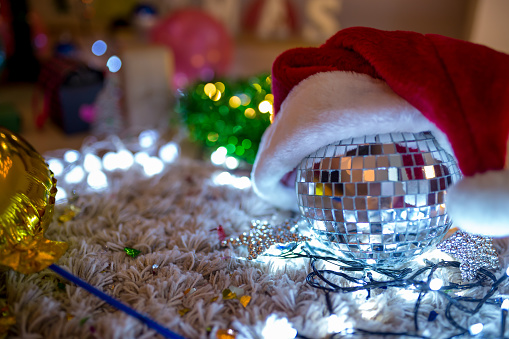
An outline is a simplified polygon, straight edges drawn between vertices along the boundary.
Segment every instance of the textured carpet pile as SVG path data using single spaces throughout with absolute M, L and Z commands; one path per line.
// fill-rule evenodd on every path
M 59 222 L 58 217 L 69 212 L 69 205 L 58 205 L 54 220 L 47 233 L 48 238 L 68 242 L 69 249 L 57 264 L 96 287 L 186 338 L 216 338 L 218 330 L 234 329 L 238 338 L 263 338 L 267 319 L 273 314 L 280 318 L 286 318 L 299 334 L 309 338 L 325 338 L 329 336 L 328 319 L 329 314 L 323 292 L 310 287 L 304 280 L 311 269 L 307 261 L 290 261 L 286 266 L 273 263 L 253 262 L 237 258 L 235 250 L 221 247 L 216 228 L 221 225 L 229 237 L 247 231 L 253 219 L 285 218 L 289 216 L 262 201 L 249 189 L 237 189 L 231 186 L 214 184 L 212 176 L 216 169 L 203 162 L 181 159 L 158 175 L 146 179 L 137 168 L 117 173 L 114 188 L 93 194 L 78 194 L 71 204 L 80 210 L 71 221 Z M 127 315 L 61 278 L 51 270 L 47 269 L 27 276 L 7 269 L 0 273 L 1 292 L 5 297 L 6 304 L 17 321 L 7 332 L 7 338 L 156 338 L 160 336 L 139 321 Z M 413 332 L 413 313 L 417 294 L 394 288 L 373 290 L 369 299 L 362 293 L 331 294 L 332 305 L 339 323 L 362 329 L 398 332 Z M 459 332 L 444 318 L 446 301 L 431 291 L 422 300 L 418 319 L 422 333 L 434 338 L 444 338 Z M 485 324 L 483 333 L 498 334 L 500 326 L 500 307 L 486 304 L 478 314 L 469 317 L 458 311 L 455 320 L 464 327 L 480 322 Z M 460 282 L 460 273 L 456 268 L 437 272 L 437 277 Z M 222 292 L 227 289 L 252 298 L 244 307 L 238 298 L 225 299 Z M 496 243 L 503 268 L 507 266 L 507 242 L 500 240 Z M 479 287 L 463 295 L 477 297 L 485 294 L 488 287 Z M 142 252 L 135 259 L 125 254 L 124 247 L 134 248 Z M 499 293 L 509 293 L 509 285 L 504 281 Z M 427 321 L 432 310 L 439 314 L 434 321 Z M 497 278 L 503 273 L 494 271 Z

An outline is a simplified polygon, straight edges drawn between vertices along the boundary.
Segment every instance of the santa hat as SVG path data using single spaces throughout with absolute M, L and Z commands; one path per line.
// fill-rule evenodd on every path
M 302 159 L 325 145 L 347 138 L 394 132 L 414 132 L 431 131 L 440 144 L 455 157 L 464 178 L 448 190 L 447 207 L 455 225 L 468 232 L 494 236 L 509 236 L 509 171 L 504 170 L 509 129 L 509 56 L 483 46 L 438 35 L 401 31 L 383 31 L 371 28 L 355 27 L 340 31 L 319 48 L 299 48 L 286 51 L 274 61 L 272 73 L 272 81 L 274 100 L 274 121 L 263 136 L 252 172 L 253 188 L 263 198 L 282 208 L 298 210 L 294 182 L 288 179 Z

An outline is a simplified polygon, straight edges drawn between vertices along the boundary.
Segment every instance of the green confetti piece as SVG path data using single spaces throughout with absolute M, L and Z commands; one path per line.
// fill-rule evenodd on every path
M 124 250 L 128 256 L 133 257 L 131 258 L 135 258 L 142 252 L 133 248 L 125 247 Z
M 60 282 L 57 284 L 57 287 L 61 290 L 65 290 L 65 288 L 66 288 L 64 283 Z
M 80 321 L 80 326 L 82 326 L 87 322 L 90 317 L 84 317 L 86 318 L 82 318 Z

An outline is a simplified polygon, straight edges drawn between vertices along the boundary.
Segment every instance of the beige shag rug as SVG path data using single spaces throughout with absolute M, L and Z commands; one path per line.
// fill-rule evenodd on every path
M 69 211 L 69 206 L 61 205 L 56 209 L 55 219 L 47 233 L 48 238 L 67 242 L 70 250 L 56 263 L 94 286 L 145 314 L 174 332 L 186 338 L 215 338 L 228 329 L 238 338 L 263 338 L 273 334 L 279 339 L 286 338 L 276 330 L 283 328 L 284 320 L 276 323 L 276 329 L 269 328 L 275 319 L 285 319 L 301 336 L 309 338 L 330 338 L 329 315 L 324 293 L 309 286 L 305 279 L 311 268 L 306 260 L 289 260 L 286 266 L 273 262 L 253 262 L 236 258 L 237 252 L 220 246 L 216 229 L 221 224 L 227 235 L 235 235 L 248 230 L 252 219 L 285 219 L 288 215 L 271 207 L 254 195 L 250 188 L 238 189 L 228 185 L 216 185 L 212 178 L 217 169 L 200 161 L 180 159 L 177 163 L 167 166 L 161 174 L 148 178 L 137 168 L 115 173 L 113 189 L 93 194 L 79 194 L 72 204 L 81 210 L 71 221 L 59 222 L 57 217 Z M 7 338 L 158 338 L 162 337 L 138 320 L 119 311 L 82 289 L 66 281 L 48 268 L 37 274 L 23 275 L 10 270 L 0 273 L 1 291 L 16 322 L 7 332 Z M 331 295 L 332 308 L 336 314 L 336 328 L 352 327 L 376 331 L 413 332 L 413 312 L 417 294 L 396 288 L 372 290 L 370 298 L 366 300 L 366 293 L 337 293 Z M 459 332 L 445 318 L 446 301 L 431 291 L 422 300 L 418 320 L 421 334 L 434 338 L 447 338 Z M 497 336 L 500 330 L 500 305 L 486 305 L 475 315 L 470 317 L 454 309 L 455 319 L 464 328 L 476 323 L 484 323 L 483 333 L 488 337 Z M 441 270 L 436 276 L 460 282 L 460 272 L 456 269 Z M 497 241 L 502 267 L 508 266 L 506 241 Z M 462 295 L 482 298 L 489 287 L 479 287 Z M 136 259 L 125 255 L 124 246 L 140 250 L 141 254 Z M 226 288 L 237 294 L 237 298 L 227 299 L 222 296 Z M 499 294 L 509 293 L 509 287 L 506 280 L 500 287 Z M 238 299 L 241 294 L 252 298 L 245 307 Z M 427 321 L 431 310 L 439 314 L 434 321 Z M 499 278 L 502 272 L 493 272 Z

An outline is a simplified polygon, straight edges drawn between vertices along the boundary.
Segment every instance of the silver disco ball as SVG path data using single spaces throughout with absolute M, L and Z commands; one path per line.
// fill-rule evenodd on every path
M 409 260 L 437 244 L 449 229 L 452 223 L 446 211 L 445 201 L 446 189 L 460 179 L 461 174 L 453 157 L 442 148 L 430 132 L 416 133 L 392 133 L 342 140 L 324 147 L 303 159 L 297 170 L 296 187 L 300 212 L 306 217 L 319 240 L 330 248 L 334 248 L 350 259 L 377 266 L 389 266 Z

